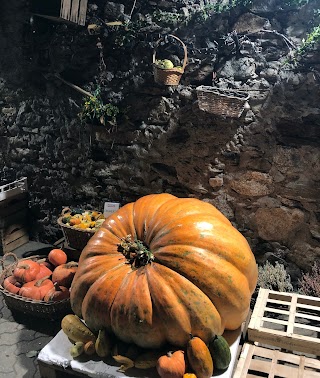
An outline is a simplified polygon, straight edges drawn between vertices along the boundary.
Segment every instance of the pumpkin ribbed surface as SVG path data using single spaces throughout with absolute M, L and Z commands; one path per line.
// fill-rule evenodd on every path
M 188 198 L 178 198 L 169 194 L 154 194 L 140 198 L 136 202 L 125 205 L 109 217 L 90 240 L 80 256 L 79 266 L 71 287 L 71 303 L 73 312 L 84 319 L 89 328 L 96 330 L 105 328 L 124 341 L 135 343 L 143 347 L 158 347 L 167 342 L 179 346 L 186 346 L 191 334 L 207 342 L 216 334 L 222 334 L 225 329 L 237 329 L 245 319 L 249 310 L 250 298 L 257 282 L 257 268 L 255 260 L 247 241 L 215 207 L 200 200 Z

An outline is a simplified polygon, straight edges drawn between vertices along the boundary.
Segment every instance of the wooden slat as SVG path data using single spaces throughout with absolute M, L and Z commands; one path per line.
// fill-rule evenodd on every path
M 66 20 L 70 20 L 71 5 L 71 1 L 73 0 L 61 0 L 61 6 L 60 17 Z
M 267 302 L 268 302 L 266 306 L 266 308 L 270 308 L 268 307 L 268 303 L 271 303 L 284 306 L 289 307 L 290 307 L 291 302 L 279 300 L 273 299 L 268 299 Z
M 5 238 L 2 242 L 3 245 L 8 245 L 12 242 L 18 239 L 23 236 L 28 235 L 28 234 L 25 228 L 19 228 L 21 229 L 16 229 L 15 231 L 11 233 L 7 236 Z
M 269 312 L 278 314 L 289 315 L 289 311 L 288 310 L 284 310 L 272 308 L 266 307 L 265 312 Z
M 292 298 L 291 305 L 289 313 L 288 326 L 287 330 L 287 334 L 289 335 L 294 333 L 293 330 L 295 317 L 297 300 L 297 296 L 295 295 L 293 295 Z
M 72 0 L 71 9 L 70 17 L 70 21 L 77 23 L 78 23 L 79 10 L 80 0 Z
M 320 303 L 315 301 L 314 300 L 313 304 L 305 305 L 299 304 L 297 307 L 297 311 L 298 309 L 315 310 L 319 310 L 320 308 Z
M 245 343 L 242 349 L 242 351 L 238 360 L 237 366 L 236 366 L 233 377 L 243 377 L 242 373 L 245 371 L 246 373 L 249 369 L 249 368 L 254 350 L 254 346 L 247 343 Z
M 319 316 L 317 316 L 306 314 L 301 314 L 297 313 L 295 319 L 300 318 L 311 320 L 314 320 L 319 322 Z M 297 320 L 295 320 L 295 323 L 297 323 Z M 319 325 L 320 327 L 320 322 Z
M 298 301 L 297 302 L 299 305 L 304 304 L 311 305 L 309 304 L 314 305 L 316 301 L 317 303 L 317 305 L 320 306 L 320 298 L 318 297 L 312 297 L 304 295 L 299 295 Z
M 295 323 L 294 322 L 294 327 L 297 328 L 305 329 L 308 330 L 318 332 L 320 332 L 320 327 L 308 325 L 307 324 Z M 293 333 L 295 332 L 293 331 L 292 331 Z
M 263 290 L 260 287 L 256 303 L 256 304 L 253 310 L 249 324 L 248 329 L 252 328 L 253 329 L 261 326 L 261 318 L 263 317 L 265 309 L 265 306 L 257 306 L 257 303 L 266 303 L 268 296 L 268 292 Z
M 3 253 L 11 252 L 15 250 L 17 248 L 25 244 L 29 241 L 29 236 L 27 235 L 25 235 L 13 241 L 7 245 L 4 245 L 3 248 Z
M 288 325 L 288 321 L 284 320 L 275 319 L 273 318 L 263 317 L 262 320 L 262 324 L 264 324 L 266 322 L 270 323 L 279 324 L 287 326 Z
M 88 0 L 80 0 L 79 15 L 78 20 L 78 24 L 84 26 L 86 21 L 87 5 Z

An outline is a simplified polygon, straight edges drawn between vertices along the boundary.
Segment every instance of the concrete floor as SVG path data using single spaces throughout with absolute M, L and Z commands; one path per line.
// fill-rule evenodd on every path
M 60 320 L 52 321 L 45 319 L 38 318 L 18 312 L 13 312 L 9 310 L 5 302 L 2 294 L 0 294 L 0 378 L 40 378 L 39 369 L 37 363 L 37 356 L 39 352 L 60 330 Z M 14 251 L 18 258 L 26 257 L 30 255 L 44 255 L 48 253 L 53 246 L 35 242 L 30 242 L 19 248 Z M 63 375 L 58 376 L 63 378 Z

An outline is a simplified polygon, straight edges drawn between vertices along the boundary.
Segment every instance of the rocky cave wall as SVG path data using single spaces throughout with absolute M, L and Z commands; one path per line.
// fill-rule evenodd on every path
M 3 0 L 0 6 L 0 127 L 1 173 L 28 177 L 30 199 L 31 237 L 36 240 L 53 242 L 62 235 L 56 221 L 63 206 L 77 206 L 102 209 L 105 201 L 126 203 L 146 194 L 168 192 L 178 196 L 196 197 L 211 203 L 221 210 L 247 238 L 259 263 L 272 259 L 285 263 L 290 272 L 297 273 L 299 269 L 309 270 L 313 262 L 320 257 L 320 207 L 319 202 L 320 162 L 319 50 L 313 50 L 299 70 L 285 64 L 310 29 L 310 21 L 318 8 L 317 1 L 310 1 L 304 6 L 284 6 L 282 1 L 255 1 L 246 7 L 242 5 L 209 17 L 199 11 L 207 4 L 217 2 L 187 1 L 138 1 L 132 13 L 131 23 L 137 28 L 107 27 L 103 21 L 128 20 L 133 2 L 89 1 L 85 27 L 34 16 L 29 12 L 33 1 Z M 188 64 L 178 87 L 155 84 L 152 69 L 152 55 L 157 39 L 168 34 L 175 34 L 187 45 Z M 212 79 L 215 86 L 243 90 L 250 94 L 249 105 L 239 118 L 222 117 L 199 110 L 196 87 L 200 85 L 212 86 Z M 106 128 L 81 124 L 77 116 L 83 103 L 84 95 L 71 87 L 70 83 L 91 92 L 101 85 L 103 99 L 120 107 L 121 116 L 114 131 L 108 132 Z M 181 64 L 184 56 L 181 46 L 170 38 L 156 50 Z M 87 24 L 96 24 L 98 32 L 88 34 Z

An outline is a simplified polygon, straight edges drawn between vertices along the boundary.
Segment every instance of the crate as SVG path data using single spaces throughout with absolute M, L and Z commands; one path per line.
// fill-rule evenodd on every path
M 14 251 L 17 248 L 25 244 L 29 241 L 29 236 L 26 228 L 24 224 L 13 224 L 5 228 L 0 229 L 0 254 L 3 254 Z
M 28 200 L 25 195 L 21 194 L 16 196 L 0 202 L 0 229 L 5 228 L 14 224 L 19 223 L 24 223 L 26 219 L 28 208 Z
M 73 23 L 84 26 L 85 25 L 88 0 L 49 0 L 45 1 L 41 0 L 31 0 L 31 12 L 36 15 L 56 21 L 65 21 Z
M 308 378 L 319 378 L 320 374 L 320 361 L 312 358 L 308 358 L 304 356 L 287 353 L 278 350 L 261 347 L 247 343 L 244 343 L 238 362 L 237 366 L 234 372 L 233 378 L 258 377 Z
M 27 179 L 28 178 L 24 177 L 20 179 L 19 179 L 7 184 L 3 185 L 0 186 L 0 204 L 2 200 L 3 201 L 7 200 L 18 195 L 22 193 L 26 193 L 28 190 L 27 183 Z
M 320 298 L 301 295 L 293 293 L 279 292 L 260 288 L 248 327 L 248 339 L 251 341 L 282 348 L 286 350 L 300 352 L 320 356 Z
M 17 248 L 27 243 L 29 240 L 26 224 L 28 205 L 27 192 L 21 192 L 8 197 L 0 202 L 0 254 L 4 254 L 13 251 Z

